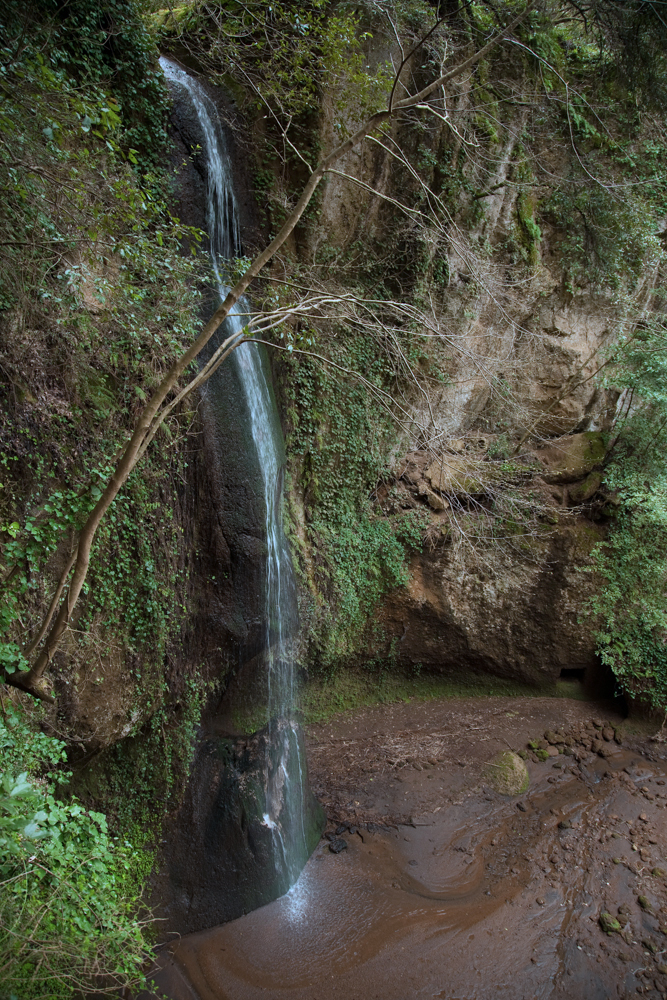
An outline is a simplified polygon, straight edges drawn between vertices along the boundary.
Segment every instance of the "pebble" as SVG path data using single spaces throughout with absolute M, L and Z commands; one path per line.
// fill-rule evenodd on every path
M 338 838 L 330 842 L 329 846 L 329 850 L 334 854 L 338 854 L 347 849 L 348 846 L 346 841 L 342 838 Z
M 545 905 L 547 903 L 546 902 L 545 898 L 540 896 L 536 898 L 536 903 L 541 906 Z

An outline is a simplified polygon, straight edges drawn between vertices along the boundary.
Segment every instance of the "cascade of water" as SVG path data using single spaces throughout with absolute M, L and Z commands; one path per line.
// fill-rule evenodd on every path
M 265 510 L 266 556 L 263 665 L 267 694 L 267 729 L 263 821 L 271 832 L 276 870 L 287 877 L 289 885 L 294 884 L 308 856 L 304 819 L 305 784 L 300 730 L 294 717 L 295 701 L 294 661 L 289 648 L 295 619 L 296 593 L 293 569 L 281 519 L 283 442 L 275 406 L 265 373 L 262 355 L 258 345 L 246 342 L 236 349 L 231 360 L 238 368 L 249 411 L 252 436 L 262 480 Z M 215 105 L 199 82 L 171 60 L 161 57 L 160 63 L 167 80 L 187 94 L 199 121 L 203 135 L 207 169 L 207 222 L 211 260 L 221 301 L 230 289 L 226 282 L 228 262 L 242 253 L 239 216 L 232 180 L 232 166 Z M 223 325 L 222 339 L 242 329 L 250 305 L 243 297 Z

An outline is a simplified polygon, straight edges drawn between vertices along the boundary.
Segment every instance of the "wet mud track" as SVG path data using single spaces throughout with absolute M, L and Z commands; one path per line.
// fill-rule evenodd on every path
M 290 894 L 237 921 L 175 941 L 162 956 L 156 984 L 175 1000 L 254 1000 L 259 997 L 307 1000 L 401 1000 L 412 997 L 446 1000 L 567 1000 L 667 995 L 667 753 L 663 744 L 636 737 L 601 745 L 603 756 L 585 750 L 590 704 L 533 698 L 518 710 L 517 699 L 486 699 L 487 704 L 458 702 L 365 711 L 356 718 L 310 731 L 311 767 L 322 792 L 329 774 L 330 836 L 346 842 L 336 855 L 325 837 Z M 538 735 L 545 726 L 584 731 L 583 747 L 528 765 L 532 782 L 525 795 L 509 799 L 492 791 L 484 782 L 484 765 L 496 750 Z M 458 724 L 459 742 L 442 740 L 438 760 L 436 739 Z M 600 914 L 607 913 L 617 929 L 608 935 L 600 925 Z

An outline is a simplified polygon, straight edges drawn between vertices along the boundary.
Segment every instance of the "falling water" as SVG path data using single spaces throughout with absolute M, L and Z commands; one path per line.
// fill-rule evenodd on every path
M 266 687 L 267 729 L 264 783 L 263 823 L 271 832 L 273 855 L 279 884 L 293 886 L 309 854 L 304 821 L 305 788 L 302 737 L 294 716 L 295 706 L 294 661 L 290 649 L 296 617 L 296 592 L 293 569 L 281 519 L 283 443 L 275 405 L 266 377 L 260 346 L 247 342 L 236 349 L 231 360 L 237 367 L 249 409 L 252 438 L 261 475 L 265 513 L 266 559 L 263 651 L 261 657 Z M 225 282 L 229 261 L 242 253 L 238 208 L 232 182 L 232 167 L 216 107 L 199 82 L 173 62 L 163 57 L 159 60 L 167 81 L 186 92 L 199 121 L 204 136 L 207 173 L 207 222 L 211 260 L 221 301 L 230 289 Z M 223 325 L 221 340 L 242 330 L 250 304 L 242 297 Z

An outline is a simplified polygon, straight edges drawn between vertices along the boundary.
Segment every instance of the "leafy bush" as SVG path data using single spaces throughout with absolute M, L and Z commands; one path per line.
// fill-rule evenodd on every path
M 30 778 L 27 771 L 15 772 L 20 763 L 26 763 L 33 773 L 49 772 L 63 760 L 63 742 L 36 732 L 22 715 L 10 706 L 0 730 L 4 769 L 0 776 L 0 998 L 19 997 L 23 1000 L 65 1000 L 80 991 L 111 991 L 141 982 L 146 953 L 142 921 L 136 916 L 138 903 L 130 889 L 136 858 L 131 844 L 110 837 L 104 814 L 85 810 L 78 802 L 62 803 L 55 798 L 54 785 L 39 777 Z
M 638 328 L 622 347 L 611 380 L 627 389 L 626 404 L 631 414 L 620 434 L 606 474 L 606 486 L 617 495 L 608 512 L 613 515 L 608 539 L 598 547 L 594 555 L 601 585 L 588 609 L 598 616 L 597 641 L 602 660 L 611 667 L 623 688 L 652 707 L 667 710 L 667 471 L 664 458 L 665 433 L 667 426 L 667 348 L 660 322 Z

